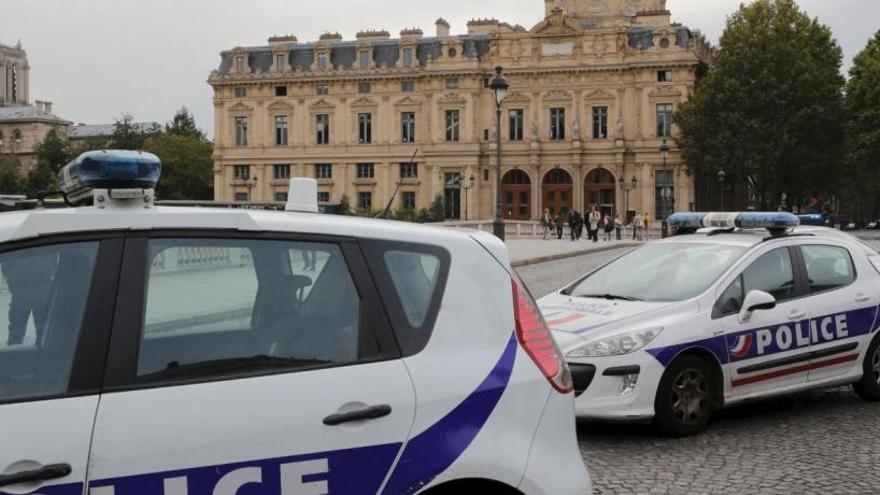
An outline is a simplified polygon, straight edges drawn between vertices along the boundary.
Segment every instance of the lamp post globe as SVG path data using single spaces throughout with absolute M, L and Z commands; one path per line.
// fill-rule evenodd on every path
M 507 95 L 510 85 L 508 79 L 504 76 L 502 67 L 497 65 L 495 75 L 489 83 L 489 87 L 493 94 L 496 106 L 496 163 L 495 186 L 496 192 L 495 215 L 493 223 L 493 234 L 503 241 L 505 238 L 505 231 L 502 213 L 501 169 L 501 115 L 503 102 Z

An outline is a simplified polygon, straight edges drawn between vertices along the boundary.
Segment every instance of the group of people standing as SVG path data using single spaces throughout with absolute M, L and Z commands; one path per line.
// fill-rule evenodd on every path
M 549 209 L 545 209 L 542 216 L 541 222 L 544 232 L 544 240 L 549 240 L 554 233 L 560 241 L 563 237 L 565 222 L 569 224 L 571 241 L 577 241 L 581 239 L 585 229 L 587 233 L 587 239 L 593 242 L 599 242 L 599 233 L 603 232 L 603 241 L 622 240 L 622 234 L 623 224 L 619 216 L 613 216 L 601 213 L 595 206 L 583 214 L 577 211 L 570 211 L 566 219 L 560 215 L 553 215 Z M 647 216 L 637 212 L 631 223 L 633 240 L 643 241 L 649 220 Z

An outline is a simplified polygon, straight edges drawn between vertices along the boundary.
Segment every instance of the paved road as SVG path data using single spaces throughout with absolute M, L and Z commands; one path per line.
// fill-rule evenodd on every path
M 686 495 L 709 494 L 763 495 L 852 494 L 864 495 L 880 493 L 880 404 L 866 404 L 846 387 L 741 406 L 720 412 L 703 435 L 685 439 L 671 439 L 661 436 L 651 425 L 609 425 L 581 422 L 578 428 L 581 451 L 594 479 L 595 492 L 599 494 L 677 494 Z M 545 295 L 594 267 L 621 253 L 616 251 L 529 266 L 518 270 L 537 298 Z

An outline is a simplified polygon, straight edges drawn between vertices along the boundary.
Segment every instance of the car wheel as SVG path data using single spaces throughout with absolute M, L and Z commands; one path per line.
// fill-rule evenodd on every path
M 694 356 L 685 355 L 675 360 L 666 370 L 659 385 L 655 402 L 655 421 L 666 434 L 676 437 L 690 436 L 699 433 L 710 420 L 714 407 L 713 373 L 711 368 L 704 360 Z
M 880 401 L 880 338 L 875 338 L 869 347 L 863 365 L 864 374 L 861 380 L 853 385 L 854 390 L 864 399 L 868 401 Z

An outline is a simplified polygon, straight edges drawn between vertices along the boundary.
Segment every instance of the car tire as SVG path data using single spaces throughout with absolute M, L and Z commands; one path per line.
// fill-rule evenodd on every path
M 855 392 L 865 400 L 873 402 L 880 401 L 880 337 L 873 340 L 866 353 L 866 356 L 863 362 L 863 376 L 861 380 L 852 385 Z
M 713 378 L 714 374 L 710 365 L 697 356 L 685 355 L 678 358 L 670 364 L 661 379 L 655 400 L 655 422 L 664 433 L 673 437 L 682 437 L 694 435 L 703 430 L 710 420 L 714 409 L 715 387 Z

